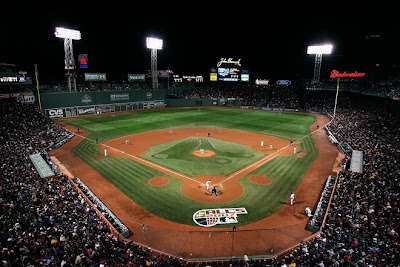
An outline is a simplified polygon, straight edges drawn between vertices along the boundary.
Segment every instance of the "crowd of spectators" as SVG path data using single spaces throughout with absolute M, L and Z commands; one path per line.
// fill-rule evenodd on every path
M 0 223 L 0 258 L 3 266 L 175 266 L 188 265 L 174 258 L 154 254 L 129 242 L 116 239 L 90 206 L 63 175 L 45 179 L 40 178 L 28 156 L 37 152 L 69 134 L 67 131 L 42 114 L 34 106 L 11 103 L 4 103 L 6 107 L 0 119 L 0 162 L 2 177 L 0 181 L 0 202 L 1 206 Z M 281 258 L 267 263 L 273 266 L 400 266 L 400 222 L 400 201 L 399 170 L 398 166 L 400 151 L 400 102 L 387 99 L 359 95 L 341 95 L 336 116 L 329 128 L 339 142 L 347 142 L 353 149 L 364 151 L 363 173 L 355 173 L 345 169 L 339 173 L 337 186 L 330 207 L 325 226 L 318 238 L 304 243 Z M 305 106 L 307 110 L 332 113 L 334 93 L 320 92 L 307 92 Z M 253 89 L 246 92 L 248 100 L 253 96 L 260 99 L 271 94 L 260 90 Z M 272 99 L 267 101 L 283 101 L 290 92 L 281 89 L 273 94 L 278 100 Z M 266 261 L 249 261 L 250 266 L 266 266 Z M 217 87 L 201 93 L 204 94 L 220 94 Z M 230 92 L 240 94 L 241 88 L 233 88 Z M 352 154 L 347 154 L 344 161 L 348 161 Z M 245 99 L 245 95 L 235 95 L 240 97 Z
M 399 235 L 400 227 L 400 199 L 399 172 L 398 163 L 400 159 L 400 116 L 398 112 L 400 108 L 400 102 L 391 100 L 357 95 L 340 97 L 336 118 L 329 127 L 339 141 L 346 142 L 355 150 L 363 150 L 364 160 L 363 173 L 357 173 L 344 169 L 339 173 L 337 186 L 326 221 L 326 225 L 319 238 L 303 244 L 273 265 L 278 266 L 400 266 L 400 239 Z M 312 110 L 325 112 L 333 109 L 333 101 L 326 101 L 334 96 L 326 93 L 320 94 L 314 93 L 307 105 Z M 345 160 L 350 158 L 348 154 Z
M 184 94 L 177 96 L 178 98 L 193 99 L 207 98 L 220 99 L 222 98 L 227 100 L 230 104 L 240 106 L 269 107 L 275 107 L 295 109 L 300 107 L 300 91 L 298 87 L 292 86 L 285 87 L 283 86 L 251 86 L 247 84 L 239 83 L 216 83 L 208 85 L 190 91 Z
M 40 153 L 41 149 L 50 145 L 65 137 L 69 132 L 39 112 L 38 108 L 31 105 L 25 105 L 14 103 L 3 103 L 5 112 L 1 114 L 0 123 L 0 166 L 1 170 L 0 189 L 0 256 L 1 266 L 127 266 L 179 266 L 183 265 L 178 260 L 166 256 L 154 255 L 148 250 L 126 241 L 121 241 L 111 235 L 110 231 L 92 208 L 76 190 L 65 176 L 61 175 L 49 178 L 41 178 L 29 158 L 30 154 Z

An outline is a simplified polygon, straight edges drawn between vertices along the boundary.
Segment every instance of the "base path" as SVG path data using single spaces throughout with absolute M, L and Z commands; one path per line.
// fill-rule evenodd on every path
M 329 142 L 325 130 L 321 128 L 312 134 L 319 150 L 319 154 L 295 191 L 296 199 L 294 206 L 286 205 L 276 213 L 268 217 L 246 225 L 240 226 L 240 231 L 235 234 L 235 240 L 243 240 L 243 242 L 235 242 L 233 246 L 227 246 L 222 233 L 230 236 L 226 241 L 232 240 L 232 236 L 228 231 L 232 230 L 231 226 L 224 228 L 204 228 L 176 223 L 159 217 L 143 209 L 73 153 L 71 149 L 84 139 L 77 135 L 60 148 L 49 152 L 50 155 L 56 156 L 73 175 L 79 177 L 114 213 L 133 233 L 130 239 L 163 251 L 189 258 L 239 255 L 243 252 L 249 255 L 262 255 L 274 253 L 291 245 L 299 239 L 293 238 L 311 235 L 305 228 L 308 218 L 304 214 L 304 208 L 309 205 L 313 210 L 319 198 L 327 177 L 335 173 L 342 158 L 341 154 L 338 148 Z M 132 147 L 132 155 L 143 153 L 149 145 L 176 140 L 176 129 L 169 135 L 168 130 L 158 131 L 160 136 L 166 136 L 163 140 L 153 139 L 144 144 L 135 139 L 130 140 L 130 144 L 125 144 L 126 137 L 109 141 L 108 145 L 114 147 L 118 144 L 127 151 L 127 147 Z M 260 139 L 254 139 L 252 145 L 255 149 L 268 154 L 269 140 L 264 140 L 264 147 L 260 147 Z M 317 121 L 309 127 L 311 131 L 316 130 L 316 125 L 324 125 L 329 122 L 328 118 L 322 115 L 316 115 Z M 222 134 L 225 140 L 242 143 L 234 134 L 224 129 Z M 266 236 L 270 231 L 263 232 L 257 231 L 241 232 L 241 230 L 255 230 L 258 229 L 282 229 L 273 232 L 272 236 Z M 208 177 L 194 177 L 199 182 L 193 182 L 198 186 L 203 186 Z M 199 129 L 198 134 L 204 136 L 208 134 L 209 129 Z M 215 129 L 211 134 L 211 138 L 218 138 L 219 132 Z M 60 123 L 71 131 L 76 132 L 75 127 Z M 224 187 L 236 179 L 230 179 L 222 183 Z M 79 135 L 88 136 L 87 132 L 81 130 Z M 288 146 L 287 140 L 281 146 Z M 142 225 L 148 226 L 144 232 Z M 109 151 L 112 156 L 117 156 L 112 154 L 117 152 Z M 184 231 L 191 235 L 182 235 Z M 203 231 L 205 235 L 196 235 Z M 274 149 L 279 149 L 278 143 Z M 156 234 L 153 241 L 152 234 Z M 243 239 L 248 235 L 248 240 Z M 292 154 L 292 150 L 286 152 Z M 216 232 L 212 236 L 210 232 Z
M 299 142 L 296 142 L 292 147 L 285 149 L 290 144 L 289 140 L 257 133 L 224 129 L 222 133 L 215 129 L 174 129 L 171 134 L 168 130 L 160 130 L 130 135 L 114 139 L 98 145 L 101 152 L 107 147 L 108 155 L 115 157 L 127 157 L 133 160 L 181 180 L 184 181 L 181 189 L 185 196 L 196 201 L 207 203 L 226 203 L 234 200 L 240 197 L 244 190 L 242 186 L 237 180 L 247 174 L 258 168 L 278 156 L 285 156 L 292 155 L 294 146 L 299 151 Z M 148 147 L 194 136 L 197 137 L 214 138 L 246 145 L 251 146 L 255 150 L 267 154 L 263 158 L 241 169 L 228 176 L 206 175 L 195 177 L 191 177 L 139 157 L 138 155 L 145 152 Z M 218 192 L 218 198 L 212 197 L 209 191 L 206 190 L 205 182 L 210 179 L 212 181 L 212 185 L 216 185 Z M 210 157 L 216 154 L 212 151 L 205 150 L 203 156 L 199 150 L 193 151 L 196 156 L 203 157 Z M 261 146 L 261 140 L 268 146 Z M 128 144 L 125 140 L 129 140 Z

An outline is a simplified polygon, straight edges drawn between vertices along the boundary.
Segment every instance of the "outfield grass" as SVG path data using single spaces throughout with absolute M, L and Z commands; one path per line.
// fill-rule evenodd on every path
M 93 155 L 102 153 L 93 142 L 84 140 L 72 151 L 137 203 L 149 211 L 163 218 L 181 223 L 193 225 L 192 216 L 195 211 L 206 208 L 245 207 L 250 214 L 244 216 L 240 216 L 239 225 L 250 223 L 268 216 L 280 209 L 287 201 L 291 191 L 295 189 L 319 153 L 311 135 L 301 140 L 300 151 L 308 153 L 303 157 L 299 158 L 295 155 L 275 158 L 259 168 L 238 180 L 244 186 L 244 193 L 239 199 L 225 204 L 205 204 L 186 198 L 180 189 L 183 182 L 144 165 L 127 158 L 113 158 L 99 159 Z M 66 120 L 64 122 L 91 132 L 102 142 L 129 134 L 160 129 L 179 128 L 209 128 L 234 129 L 271 135 L 291 140 L 296 140 L 308 134 L 310 125 L 316 120 L 315 116 L 292 113 L 280 113 L 246 110 L 224 109 L 213 108 L 201 109 L 170 109 L 120 114 L 88 118 Z M 164 176 L 169 177 L 171 181 L 168 185 L 160 187 L 148 186 L 148 180 L 156 176 Z M 249 182 L 248 177 L 255 174 L 265 175 L 271 179 L 272 183 L 268 185 L 257 185 Z M 178 141 L 170 147 L 158 148 L 162 155 L 166 150 L 169 154 L 180 153 L 169 148 L 180 146 Z M 220 145 L 219 149 L 225 145 Z

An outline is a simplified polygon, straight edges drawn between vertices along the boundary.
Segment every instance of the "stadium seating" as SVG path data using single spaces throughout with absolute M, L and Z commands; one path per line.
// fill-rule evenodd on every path
M 90 206 L 63 175 L 45 179 L 40 178 L 29 159 L 29 155 L 41 152 L 42 148 L 58 142 L 70 134 L 69 132 L 45 116 L 34 106 L 5 102 L 4 114 L 0 117 L 0 163 L 1 169 L 0 190 L 1 216 L 0 221 L 0 259 L 4 266 L 184 266 L 193 264 L 178 259 L 153 253 L 149 250 L 115 238 Z M 364 173 L 354 173 L 346 169 L 339 173 L 337 185 L 326 221 L 326 225 L 320 236 L 301 245 L 279 258 L 269 261 L 248 259 L 249 266 L 366 266 L 398 266 L 400 262 L 399 234 L 400 228 L 399 191 L 400 134 L 399 130 L 400 114 L 400 102 L 389 99 L 350 94 L 341 94 L 336 119 L 330 124 L 330 130 L 339 142 L 344 142 L 353 148 L 364 152 Z M 260 93 L 252 91 L 253 95 L 244 99 L 266 104 L 265 99 L 270 103 L 281 105 L 298 106 L 302 101 L 297 93 L 293 94 L 287 90 Z M 304 106 L 307 110 L 331 113 L 333 105 L 333 94 L 324 92 L 314 91 L 305 93 Z M 226 97 L 239 88 L 213 88 L 207 92 L 197 92 L 202 95 L 211 93 L 215 97 Z M 347 154 L 341 165 L 346 166 L 352 154 Z M 240 266 L 244 262 L 234 261 L 226 265 Z M 287 95 L 292 95 L 286 103 Z

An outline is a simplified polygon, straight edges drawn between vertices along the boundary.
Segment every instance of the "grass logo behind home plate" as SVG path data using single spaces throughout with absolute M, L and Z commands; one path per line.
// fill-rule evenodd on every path
M 231 208 L 211 209 L 207 209 L 199 210 L 193 214 L 193 220 L 197 225 L 205 227 L 210 227 L 214 226 L 218 224 L 225 224 L 236 223 L 238 222 L 237 217 L 238 214 L 248 214 L 246 208 Z

